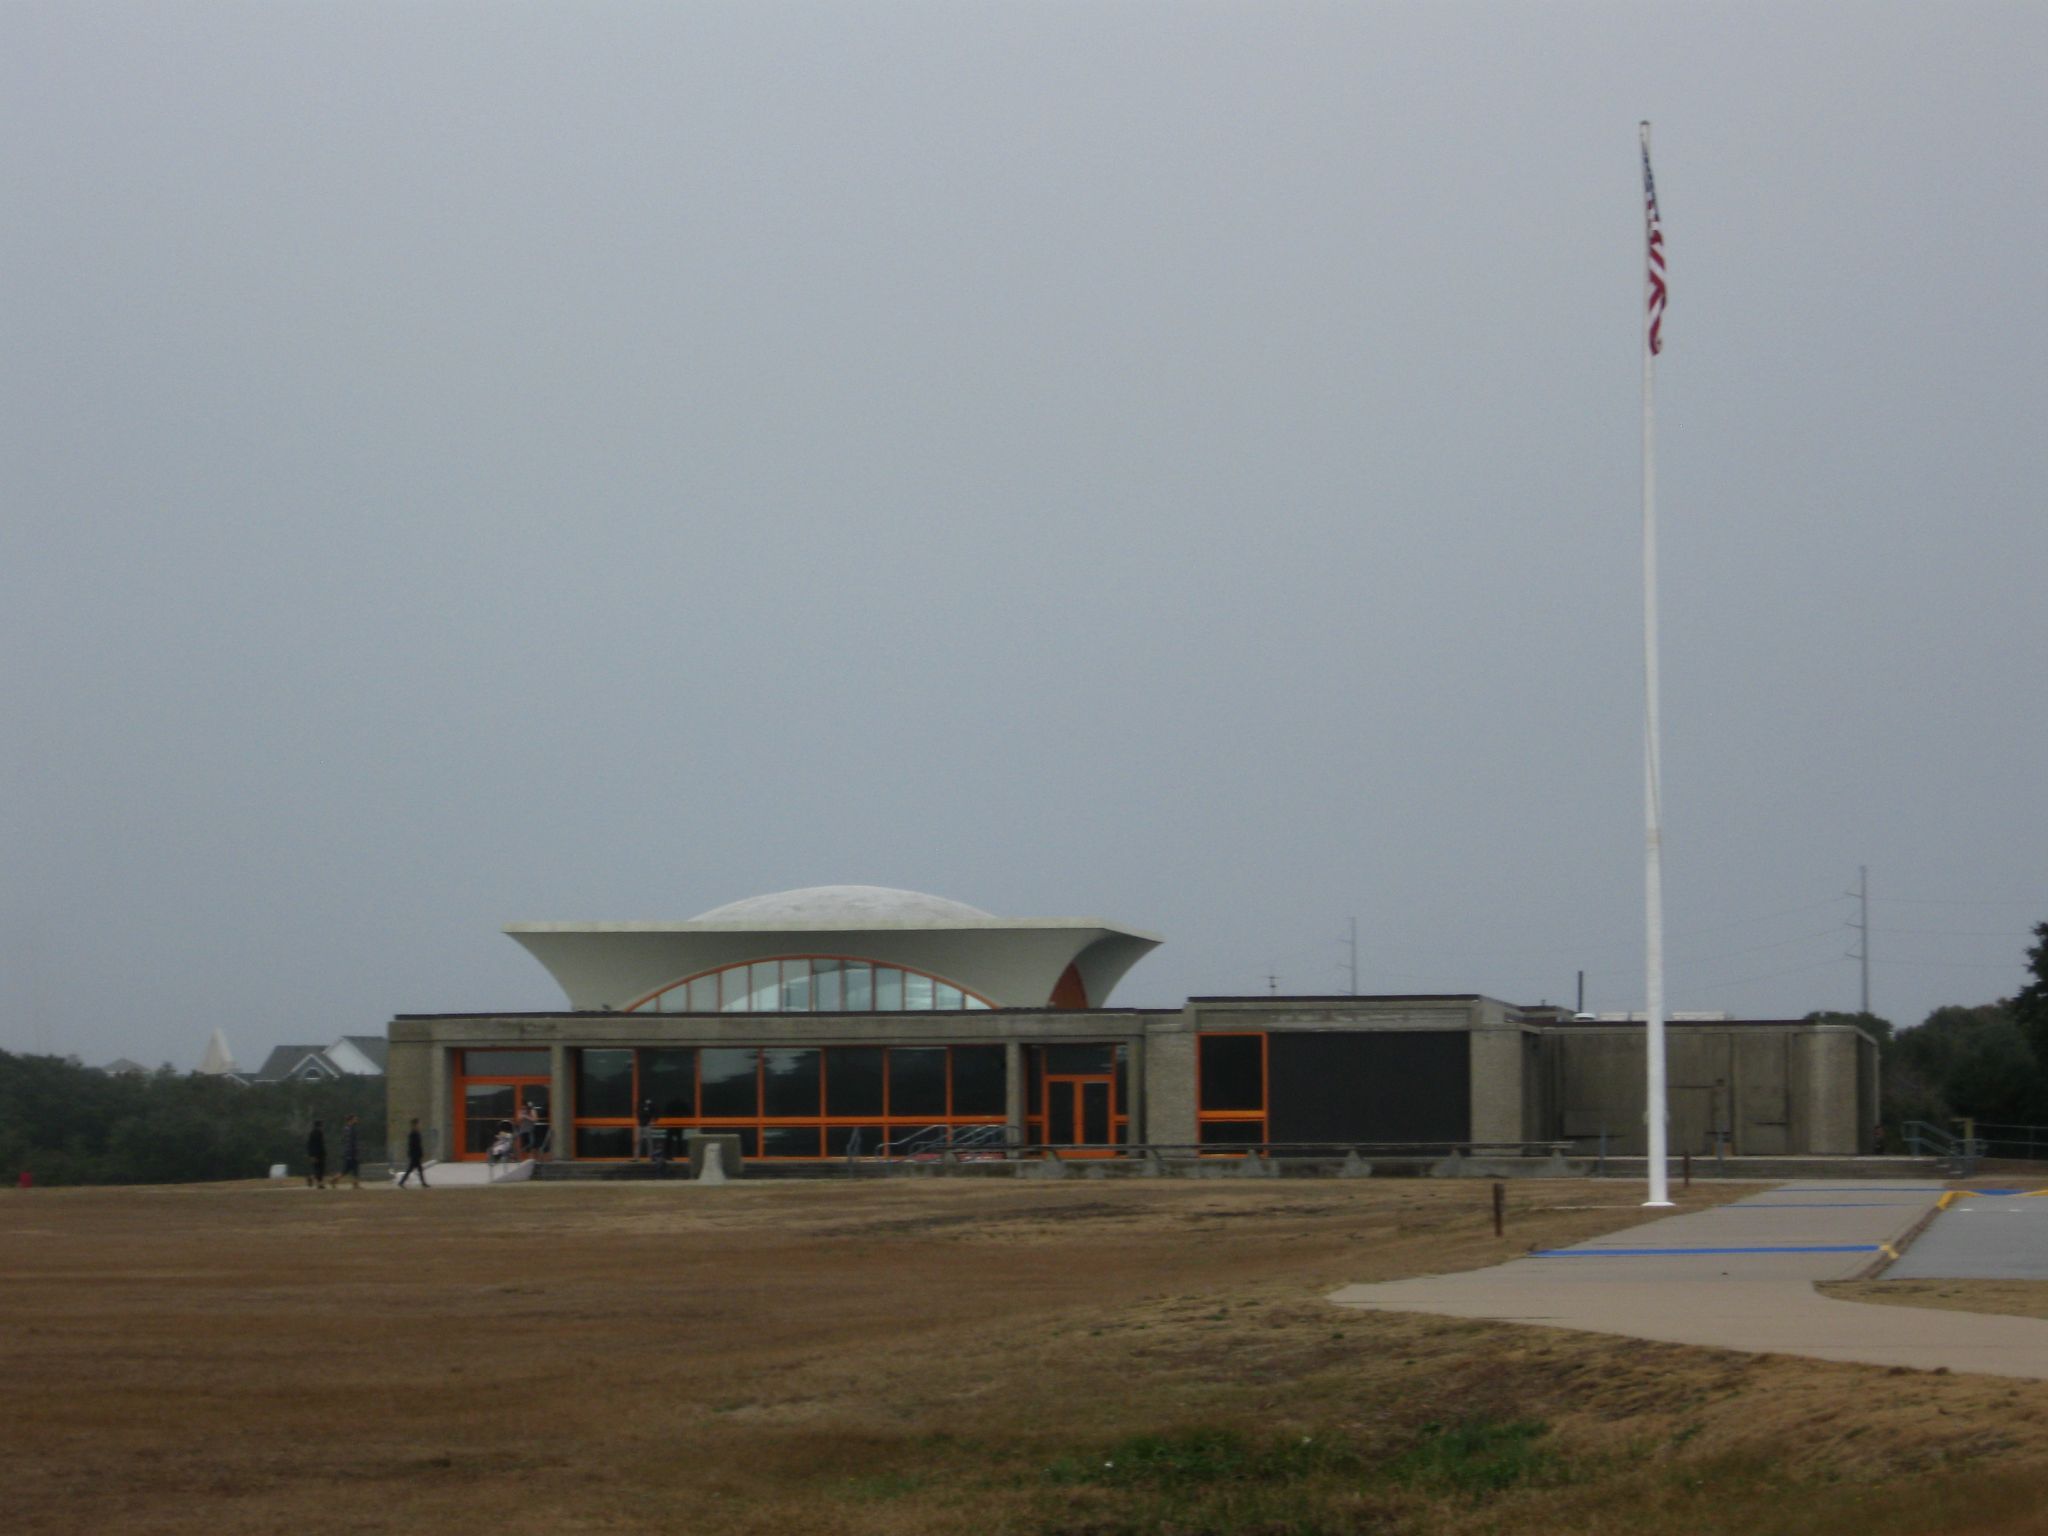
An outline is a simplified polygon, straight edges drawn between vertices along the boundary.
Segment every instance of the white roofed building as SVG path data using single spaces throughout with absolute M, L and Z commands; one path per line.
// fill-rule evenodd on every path
M 435 1156 L 480 1160 L 506 1130 L 558 1161 L 619 1164 L 690 1135 L 729 1135 L 746 1160 L 814 1162 L 863 1154 L 1001 1149 L 1113 1158 L 1135 1144 L 1222 1156 L 1252 1148 L 1377 1145 L 1512 1148 L 1543 1142 L 1624 1153 L 1642 1126 L 1642 1027 L 1571 1020 L 1561 1008 L 1518 1006 L 1475 994 L 1379 997 L 1202 997 L 1162 1010 L 1113 1006 L 1115 988 L 1161 938 L 1096 917 L 1006 918 L 945 897 L 869 885 L 826 885 L 744 898 L 678 921 L 512 923 L 504 931 L 549 971 L 568 1003 L 563 1012 L 400 1015 L 390 1023 L 386 1110 L 395 1146 L 416 1116 Z M 1874 1045 L 1846 1026 L 1674 1020 L 1670 1045 L 1675 1150 L 1725 1145 L 1739 1153 L 1854 1152 L 1874 1119 Z M 321 1059 L 345 1059 L 350 1036 Z

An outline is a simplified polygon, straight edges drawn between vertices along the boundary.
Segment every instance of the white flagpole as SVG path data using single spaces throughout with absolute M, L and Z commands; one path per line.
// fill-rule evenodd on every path
M 1665 1038 L 1661 845 L 1661 798 L 1654 432 L 1654 358 L 1649 329 L 1653 282 L 1657 280 L 1651 264 L 1649 184 L 1650 123 L 1639 125 L 1646 180 L 1644 310 L 1638 321 L 1643 325 L 1643 565 L 1644 589 L 1646 835 L 1646 1111 L 1648 1188 L 1645 1206 L 1669 1207 Z

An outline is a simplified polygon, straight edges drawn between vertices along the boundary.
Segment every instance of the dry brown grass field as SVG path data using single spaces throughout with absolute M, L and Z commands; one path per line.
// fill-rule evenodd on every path
M 1636 1223 L 1632 1188 L 1570 1181 L 1511 1184 L 1507 1238 L 1494 1239 L 1480 1181 L 906 1181 L 875 1183 L 528 1185 L 475 1190 L 316 1192 L 297 1184 L 7 1192 L 0 1205 L 0 1533 L 665 1532 L 888 1536 L 1337 1536 L 1341 1533 L 1839 1533 L 2048 1531 L 2048 1385 L 1746 1356 L 1564 1332 L 1335 1309 L 1322 1299 L 1339 1284 L 1467 1268 Z M 1686 1194 L 1694 1206 L 1743 1192 Z

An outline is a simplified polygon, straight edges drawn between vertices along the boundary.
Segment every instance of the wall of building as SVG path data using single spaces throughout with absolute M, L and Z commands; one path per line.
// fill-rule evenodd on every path
M 1726 1134 L 1730 1155 L 1853 1154 L 1868 1149 L 1875 1114 L 1865 1109 L 1875 1080 L 1876 1043 L 1849 1025 L 1730 1023 L 1666 1025 L 1669 1150 L 1704 1155 L 1714 1152 L 1717 1136 Z M 1609 1153 L 1640 1156 L 1646 1149 L 1646 1036 L 1641 1024 L 1559 1024 L 1542 1031 L 1540 1053 L 1547 1094 L 1544 1136 L 1573 1142 L 1580 1151 L 1596 1148 L 1604 1132 Z
M 546 1050 L 556 1114 L 570 1106 L 573 1053 L 581 1048 L 1006 1044 L 1007 1121 L 1020 1137 L 1024 1120 L 1023 1066 L 1028 1048 L 1066 1042 L 1123 1045 L 1131 1140 L 1179 1146 L 1205 1142 L 1217 1127 L 1200 1106 L 1203 1035 L 1264 1036 L 1268 1098 L 1252 1140 L 1454 1141 L 1482 1147 L 1560 1140 L 1621 1155 L 1643 1151 L 1644 1060 L 1642 1026 L 1565 1023 L 1553 1010 L 1520 1010 L 1481 996 L 1408 998 L 1203 998 L 1176 1010 L 1003 1010 L 966 1013 L 711 1015 L 594 1013 L 399 1017 L 391 1023 L 387 1079 L 392 1145 L 400 1150 L 409 1118 L 420 1117 L 430 1150 L 447 1157 L 453 1148 L 451 1052 L 484 1048 Z M 1667 1032 L 1672 1152 L 1711 1153 L 1724 1132 L 1734 1156 L 1868 1151 L 1875 1118 L 1876 1047 L 1862 1032 L 1841 1024 L 1671 1024 Z

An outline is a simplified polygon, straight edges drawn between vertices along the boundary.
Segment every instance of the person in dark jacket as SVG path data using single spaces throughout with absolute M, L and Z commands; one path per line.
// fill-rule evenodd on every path
M 429 1188 L 423 1164 L 424 1145 L 418 1119 L 412 1118 L 406 1144 L 408 1163 L 398 1182 L 398 1187 L 404 1188 L 412 1174 L 418 1173 L 421 1188 Z
M 309 1162 L 308 1183 L 318 1188 L 326 1189 L 326 1144 L 322 1120 L 314 1119 L 306 1143 L 306 1152 Z
M 340 1179 L 344 1177 L 351 1179 L 353 1188 L 360 1189 L 360 1169 L 358 1117 L 352 1113 L 345 1118 L 341 1144 L 342 1166 L 334 1185 L 339 1188 Z

